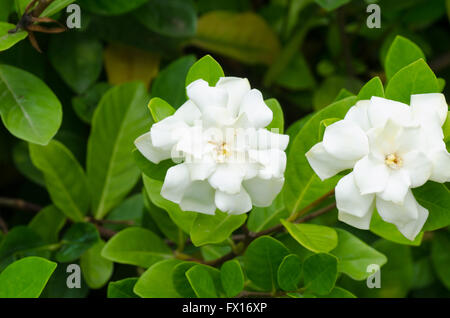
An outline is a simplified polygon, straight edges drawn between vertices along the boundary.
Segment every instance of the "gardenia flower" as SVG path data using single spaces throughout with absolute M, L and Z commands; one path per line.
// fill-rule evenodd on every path
M 339 181 L 335 189 L 339 220 L 361 229 L 369 229 L 371 217 L 375 207 L 383 220 L 396 225 L 400 232 L 412 241 L 421 230 L 428 216 L 428 211 L 417 203 L 410 189 L 421 186 L 428 180 L 439 182 L 450 182 L 450 155 L 446 149 L 441 128 L 447 117 L 448 107 L 442 94 L 411 95 L 411 106 L 384 98 L 374 97 L 369 100 L 360 101 L 348 111 L 345 118 L 327 127 L 322 141 L 311 148 L 306 155 L 312 168 L 322 180 L 329 178 L 346 169 L 354 169 Z
M 200 79 L 193 82 L 187 87 L 188 100 L 172 115 L 153 125 L 150 131 L 136 139 L 135 144 L 139 151 L 148 159 L 154 163 L 171 158 L 179 163 L 168 170 L 160 193 L 164 198 L 178 204 L 182 210 L 210 214 L 214 214 L 216 209 L 233 214 L 240 214 L 250 211 L 253 205 L 261 207 L 269 206 L 281 190 L 284 182 L 284 173 L 286 165 L 286 157 L 285 150 L 289 140 L 289 136 L 270 131 L 264 128 L 271 123 L 273 116 L 271 109 L 266 105 L 259 90 L 251 89 L 247 79 L 231 77 L 222 77 L 214 87 L 209 86 L 207 82 Z

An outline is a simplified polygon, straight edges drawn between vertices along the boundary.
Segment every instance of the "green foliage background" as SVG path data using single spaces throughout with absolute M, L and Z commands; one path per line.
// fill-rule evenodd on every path
M 81 27 L 58 34 L 32 32 L 31 24 L 10 33 L 22 21 L 29 0 L 0 0 L 0 143 L 0 297 L 299 297 L 450 297 L 450 186 L 431 182 L 413 191 L 418 201 L 431 212 L 423 232 L 411 243 L 375 213 L 369 231 L 361 231 L 339 223 L 331 192 L 340 176 L 321 182 L 309 166 L 303 154 L 322 138 L 324 127 L 342 117 L 357 100 L 380 96 L 408 103 L 410 94 L 442 92 L 450 99 L 450 57 L 450 0 L 441 0 L 155 0 L 56 0 L 35 17 L 50 17 L 63 23 L 71 16 L 64 8 L 73 2 L 81 6 Z M 133 141 L 158 121 L 172 114 L 186 99 L 185 85 L 201 77 L 213 85 L 222 75 L 247 77 L 252 85 L 261 90 L 275 116 L 271 125 L 290 135 L 285 187 L 269 208 L 254 208 L 248 215 L 232 216 L 217 212 L 215 216 L 186 212 L 159 195 L 170 160 L 154 166 L 134 150 Z M 369 289 L 366 285 L 368 264 L 381 265 L 381 288 Z M 67 288 L 67 265 L 80 264 L 82 277 L 81 288 Z M 381 7 L 381 28 L 367 28 L 367 5 L 374 3 Z M 450 145 L 450 119 L 444 125 L 445 142 Z M 58 24 L 40 23 L 52 29 Z M 37 40 L 34 48 L 28 38 Z

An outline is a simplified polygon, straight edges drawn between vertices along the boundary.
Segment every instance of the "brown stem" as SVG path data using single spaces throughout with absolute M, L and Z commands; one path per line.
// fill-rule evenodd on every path
M 21 199 L 12 198 L 0 197 L 0 206 L 2 206 L 7 207 L 12 209 L 28 211 L 33 212 L 39 212 L 42 208 L 42 207 L 33 203 L 28 202 Z
M 42 13 L 54 0 L 39 0 L 39 2 L 37 6 L 32 10 L 31 15 L 34 17 L 39 17 Z
M 2 233 L 7 234 L 8 232 L 8 227 L 6 223 L 2 217 L 0 217 L 0 229 L 4 232 Z

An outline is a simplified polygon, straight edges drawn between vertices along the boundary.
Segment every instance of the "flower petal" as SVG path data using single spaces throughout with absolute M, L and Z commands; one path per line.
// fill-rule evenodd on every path
M 277 149 L 268 149 L 264 150 L 250 150 L 248 151 L 250 163 L 257 163 L 261 165 L 258 175 L 263 179 L 278 178 L 283 177 L 286 166 L 286 154 L 284 151 Z
M 225 192 L 219 191 L 221 190 L 216 190 L 215 197 L 215 203 L 218 209 L 224 212 L 231 214 L 242 214 L 247 212 L 252 209 L 252 203 L 250 197 L 244 188 L 241 188 L 240 192 L 236 194 L 229 194 Z
M 432 163 L 427 156 L 423 153 L 419 151 L 415 150 L 407 153 L 402 156 L 403 164 L 403 169 L 408 173 L 412 188 L 418 187 L 424 184 L 430 178 L 432 170 Z
M 255 131 L 254 129 L 247 129 L 245 133 L 249 140 L 248 144 L 251 149 L 269 149 L 274 148 L 282 150 L 286 149 L 289 142 L 289 135 L 281 134 L 270 131 L 262 128 Z
M 344 170 L 349 169 L 353 167 L 356 161 L 347 161 L 336 158 L 328 153 L 323 146 L 323 142 L 320 142 L 315 145 L 306 153 L 306 157 L 311 167 L 321 180 L 324 180 L 329 178 Z
M 377 195 L 382 199 L 387 201 L 391 201 L 397 204 L 402 204 L 409 189 L 411 182 L 408 174 L 406 170 L 401 169 L 395 170 L 392 169 L 385 187 L 384 191 L 381 192 Z
M 356 183 L 362 194 L 376 193 L 384 190 L 386 186 L 390 172 L 388 167 L 382 162 L 376 160 L 373 156 L 369 155 L 358 161 L 355 165 L 353 170 Z
M 191 83 L 186 87 L 187 95 L 195 104 L 203 114 L 208 111 L 211 106 L 218 107 L 226 108 L 228 101 L 228 94 L 226 90 L 221 88 L 214 87 L 210 87 L 208 83 L 202 79 L 200 79 Z
M 152 142 L 154 146 L 162 148 L 166 150 L 170 150 L 181 137 L 184 136 L 188 128 L 186 123 L 173 116 L 169 116 L 158 122 L 152 125 L 150 132 L 151 132 Z
M 384 200 L 378 196 L 376 198 L 376 207 L 379 214 L 384 221 L 394 224 L 398 227 L 402 227 L 418 218 L 418 205 L 411 191 L 412 190 L 408 190 L 404 200 L 402 204 L 397 204 L 393 202 Z
M 373 213 L 374 207 L 374 203 L 373 201 L 371 207 L 369 210 L 366 214 L 360 217 L 341 211 L 338 212 L 338 220 L 345 223 L 350 225 L 359 229 L 368 230 L 370 227 L 371 218 Z
M 249 81 L 245 78 L 231 77 L 221 77 L 215 86 L 226 90 L 228 94 L 228 103 L 227 107 L 230 111 L 233 117 L 237 116 L 242 102 L 244 97 L 251 89 Z
M 193 211 L 206 214 L 214 215 L 215 213 L 216 207 L 214 202 L 215 190 L 211 187 L 207 181 L 194 181 L 187 187 L 179 205 L 183 211 Z
M 263 97 L 260 91 L 256 89 L 252 89 L 245 95 L 242 101 L 240 110 L 239 111 L 239 116 L 244 112 L 247 116 L 248 120 L 252 123 L 253 127 L 258 128 L 264 128 L 272 122 L 273 117 L 273 113 L 271 109 L 264 103 Z
M 166 150 L 159 148 L 153 146 L 150 132 L 149 132 L 142 135 L 135 140 L 134 143 L 137 148 L 141 153 L 144 156 L 153 163 L 158 164 L 160 161 L 168 159 L 172 156 L 170 150 Z
M 241 184 L 243 179 L 245 175 L 245 169 L 243 165 L 237 164 L 231 164 L 226 163 L 222 164 L 218 164 L 216 169 L 211 175 L 208 179 L 211 186 L 215 189 L 231 194 L 235 194 L 239 192 L 241 188 Z
M 368 116 L 368 108 L 370 104 L 370 100 L 361 100 L 356 103 L 356 105 L 351 107 L 344 118 L 344 120 L 347 120 L 352 122 L 359 126 L 362 130 L 367 131 L 371 128 L 371 125 Z
M 342 120 L 332 124 L 325 129 L 323 140 L 323 145 L 326 151 L 335 157 L 344 160 L 358 160 L 369 153 L 369 145 L 367 137 L 364 131 L 358 126 L 350 121 Z
M 371 98 L 371 103 L 368 108 L 368 115 L 370 123 L 372 127 L 383 127 L 386 123 L 389 118 L 404 126 L 407 126 L 411 124 L 413 119 L 410 107 L 403 103 L 375 96 Z
M 200 119 L 201 117 L 201 113 L 197 106 L 190 100 L 188 100 L 182 105 L 177 109 L 173 116 L 191 126 L 194 125 L 195 121 Z
M 448 111 L 448 106 L 445 99 L 444 95 L 440 93 L 431 93 L 429 94 L 421 94 L 411 95 L 411 110 L 414 117 L 425 126 L 436 125 L 440 127 L 443 125 L 447 117 Z M 436 114 L 438 116 L 433 116 Z
M 260 207 L 266 207 L 271 205 L 273 201 L 277 196 L 280 192 L 283 186 L 284 182 L 284 178 L 280 178 L 264 179 L 257 177 L 246 180 L 243 181 L 243 187 L 246 189 L 252 200 L 253 205 Z
M 181 200 L 186 189 L 191 183 L 189 176 L 189 170 L 186 164 L 178 164 L 168 169 L 165 177 L 163 185 L 161 191 L 161 196 L 168 200 L 179 204 Z
M 428 210 L 424 208 L 417 203 L 418 217 L 417 219 L 410 222 L 403 226 L 397 226 L 398 230 L 407 238 L 412 241 L 413 241 L 420 232 L 422 229 L 427 219 L 429 214 Z
M 360 191 L 355 182 L 353 173 L 350 173 L 340 179 L 335 189 L 336 203 L 338 210 L 351 215 L 361 218 L 373 210 L 374 206 L 373 205 L 375 195 L 373 194 L 360 195 Z
M 450 155 L 445 148 L 440 149 L 430 153 L 429 156 L 433 166 L 431 175 L 430 180 L 441 183 L 450 182 Z

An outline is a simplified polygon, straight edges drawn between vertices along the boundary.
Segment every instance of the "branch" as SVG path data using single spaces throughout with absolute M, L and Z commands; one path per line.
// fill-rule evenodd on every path
M 25 201 L 21 199 L 12 198 L 0 197 L 0 206 L 2 206 L 14 209 L 19 210 L 34 212 L 39 212 L 42 208 L 42 207 L 36 204 Z

